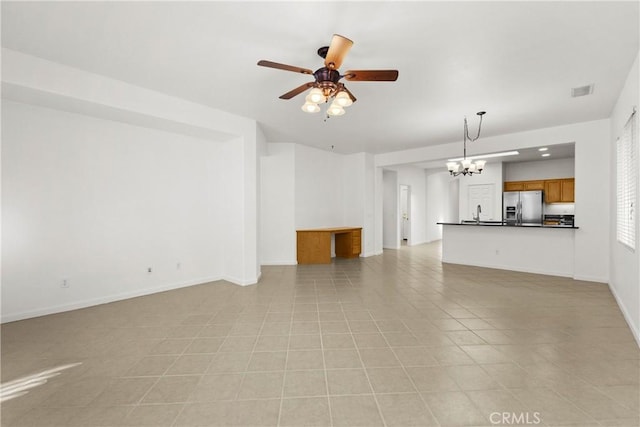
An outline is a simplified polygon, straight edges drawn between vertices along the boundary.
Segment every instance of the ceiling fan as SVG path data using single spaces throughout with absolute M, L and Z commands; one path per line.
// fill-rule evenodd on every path
M 306 103 L 302 106 L 303 112 L 314 113 L 321 111 L 318 104 L 326 102 L 333 98 L 333 103 L 327 108 L 327 116 L 338 116 L 344 114 L 344 107 L 350 106 L 357 98 L 339 81 L 343 78 L 349 81 L 396 81 L 398 76 L 398 70 L 349 70 L 342 74 L 338 71 L 344 58 L 352 46 L 354 41 L 334 33 L 329 46 L 320 47 L 317 52 L 320 57 L 324 58 L 324 67 L 320 68 L 314 72 L 312 70 L 265 60 L 260 60 L 256 65 L 305 74 L 313 75 L 314 81 L 303 84 L 279 97 L 286 100 L 290 99 L 309 89 L 312 89 L 305 99 Z

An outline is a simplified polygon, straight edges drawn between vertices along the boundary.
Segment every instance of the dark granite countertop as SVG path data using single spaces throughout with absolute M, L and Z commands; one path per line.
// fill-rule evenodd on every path
M 478 223 L 471 221 L 465 221 L 460 223 L 444 222 L 438 222 L 437 225 L 447 225 L 470 226 L 478 226 L 495 227 L 518 228 L 542 228 L 565 229 L 577 229 L 580 228 L 576 226 L 558 225 L 549 225 L 533 224 L 513 225 L 509 225 L 504 223 L 500 221 L 481 221 Z

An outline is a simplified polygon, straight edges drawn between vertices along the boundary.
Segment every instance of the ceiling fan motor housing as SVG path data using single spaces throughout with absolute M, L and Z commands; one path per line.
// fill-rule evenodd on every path
M 325 96 L 329 96 L 333 94 L 338 85 L 338 81 L 340 80 L 341 76 L 338 71 L 324 67 L 315 71 L 314 74 L 317 83 L 317 87 L 321 88 L 325 92 Z

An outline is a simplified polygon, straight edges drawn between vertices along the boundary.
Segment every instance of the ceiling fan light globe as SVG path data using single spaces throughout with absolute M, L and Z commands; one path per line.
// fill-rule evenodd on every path
M 350 97 L 345 91 L 342 91 L 337 94 L 334 102 L 338 105 L 342 107 L 347 107 L 353 104 L 353 102 Z
M 320 111 L 320 107 L 316 104 L 314 103 L 306 102 L 301 108 L 304 112 L 311 113 L 316 113 Z
M 341 106 L 334 103 L 333 102 L 329 108 L 328 107 L 327 113 L 328 115 L 333 116 L 339 116 L 344 115 L 345 111 Z
M 319 88 L 313 88 L 310 92 L 308 96 L 306 97 L 306 101 L 308 102 L 317 104 L 325 101 L 325 97 L 323 91 Z

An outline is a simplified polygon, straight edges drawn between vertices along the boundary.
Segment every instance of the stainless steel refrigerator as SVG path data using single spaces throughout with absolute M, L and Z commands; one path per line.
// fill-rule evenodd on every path
M 517 191 L 515 192 L 503 192 L 503 220 L 508 225 L 542 225 L 543 221 L 543 191 Z

